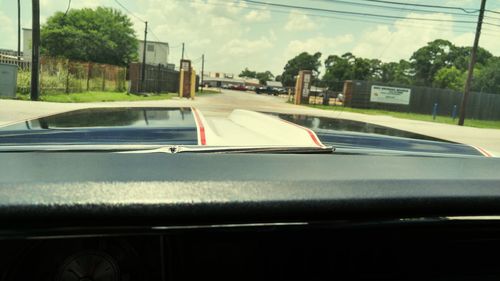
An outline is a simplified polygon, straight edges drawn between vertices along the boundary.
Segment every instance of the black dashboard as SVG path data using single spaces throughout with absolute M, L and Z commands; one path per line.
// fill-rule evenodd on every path
M 333 222 L 267 225 L 262 224 L 175 228 L 159 227 L 147 229 L 121 229 L 121 234 L 110 234 L 109 229 L 75 236 L 51 236 L 0 241 L 0 268 L 3 280 L 209 280 L 498 280 L 500 270 L 496 256 L 500 248 L 500 224 L 496 221 L 459 221 L 443 219 L 429 220 L 363 222 Z
M 467 158 L 347 155 L 176 154 L 77 153 L 4 153 L 0 159 L 0 280 L 236 280 L 498 280 L 500 272 L 496 256 L 500 248 L 500 161 L 493 158 Z

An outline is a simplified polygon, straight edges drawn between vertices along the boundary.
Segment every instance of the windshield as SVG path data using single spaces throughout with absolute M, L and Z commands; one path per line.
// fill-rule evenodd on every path
M 0 1 L 0 149 L 27 146 L 36 150 L 45 146 L 92 145 L 169 145 L 227 147 L 323 148 L 331 147 L 346 151 L 389 151 L 484 156 L 500 155 L 500 48 L 497 38 L 500 27 L 500 4 L 494 1 L 442 1 L 414 0 L 409 2 L 369 0 L 229 0 L 151 0 L 37 1 Z

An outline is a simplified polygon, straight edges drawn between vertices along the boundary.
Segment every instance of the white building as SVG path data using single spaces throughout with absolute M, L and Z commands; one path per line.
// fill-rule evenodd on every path
M 169 52 L 169 44 L 164 42 L 148 41 L 146 43 L 146 64 L 158 65 L 159 64 L 167 66 L 168 62 Z M 144 41 L 139 39 L 139 43 L 138 54 L 139 62 L 142 63 L 143 61 L 143 57 Z

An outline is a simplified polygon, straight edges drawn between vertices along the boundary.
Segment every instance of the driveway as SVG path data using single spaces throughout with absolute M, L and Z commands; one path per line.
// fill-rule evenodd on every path
M 198 107 L 206 116 L 224 116 L 237 108 L 257 111 L 313 115 L 326 117 L 346 119 L 377 124 L 431 136 L 456 142 L 478 146 L 500 156 L 500 130 L 475 128 L 421 121 L 402 119 L 380 115 L 368 115 L 357 113 L 343 112 L 341 107 L 335 111 L 317 109 L 286 103 L 285 99 L 277 97 L 237 91 L 224 90 L 221 94 L 217 94 L 201 96 L 194 100 L 176 99 L 159 101 L 90 103 L 78 103 L 70 104 L 39 102 L 6 100 L 0 100 L 0 126 L 32 118 L 81 108 L 96 107 L 149 106 L 153 107 L 164 106 L 172 107 L 187 106 Z

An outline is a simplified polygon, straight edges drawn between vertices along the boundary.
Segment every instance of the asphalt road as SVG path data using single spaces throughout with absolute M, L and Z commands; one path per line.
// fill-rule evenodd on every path
M 302 114 L 353 120 L 372 123 L 431 136 L 456 142 L 469 144 L 481 147 L 500 157 L 500 130 L 475 128 L 421 121 L 402 119 L 380 115 L 368 115 L 341 111 L 341 107 L 335 111 L 317 109 L 286 103 L 286 99 L 277 97 L 237 91 L 224 90 L 221 94 L 214 94 L 197 97 L 195 100 L 177 99 L 159 101 L 90 103 L 80 103 L 76 104 L 4 100 L 0 100 L 0 126 L 37 117 L 75 109 L 90 107 L 97 107 L 150 106 L 154 107 L 161 106 L 175 107 L 182 106 L 190 106 L 197 107 L 207 116 L 224 116 L 228 114 L 234 109 L 245 109 L 266 112 L 272 112 Z

